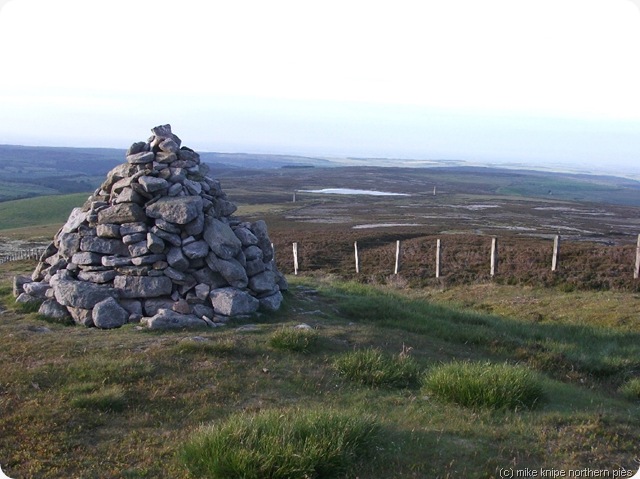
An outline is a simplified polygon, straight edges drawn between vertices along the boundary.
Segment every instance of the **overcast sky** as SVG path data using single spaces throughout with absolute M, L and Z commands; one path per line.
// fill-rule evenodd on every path
M 0 144 L 128 147 L 132 142 L 146 139 L 152 126 L 169 122 L 185 144 L 200 151 L 290 153 L 329 156 L 365 156 L 523 162 L 533 164 L 571 164 L 640 172 L 640 2 L 631 0 L 457 0 L 388 1 L 168 0 L 0 0 Z

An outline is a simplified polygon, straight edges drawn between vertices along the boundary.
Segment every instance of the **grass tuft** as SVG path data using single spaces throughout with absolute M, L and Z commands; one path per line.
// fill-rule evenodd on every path
M 125 393 L 122 387 L 115 385 L 106 387 L 80 394 L 71 400 L 71 405 L 77 408 L 109 412 L 122 412 L 125 408 L 127 404 Z
M 236 349 L 236 345 L 234 341 L 230 339 L 210 340 L 200 340 L 189 339 L 181 341 L 172 347 L 176 354 L 183 355 L 224 355 L 232 353 Z
M 366 349 L 347 353 L 338 357 L 334 362 L 334 367 L 340 376 L 352 381 L 366 385 L 376 387 L 403 388 L 415 386 L 419 383 L 420 369 L 417 363 L 409 356 L 405 354 L 392 355 L 384 353 L 376 349 Z
M 224 423 L 201 427 L 182 448 L 181 458 L 192 476 L 198 478 L 247 478 L 264 479 L 322 477 L 339 477 L 353 471 L 364 459 L 371 457 L 380 439 L 379 426 L 373 418 L 367 416 L 349 415 L 332 412 L 319 412 L 298 410 L 285 413 L 278 411 L 266 411 L 256 414 L 240 413 L 232 415 Z
M 640 400 L 640 378 L 632 378 L 620 387 L 620 393 L 626 398 L 630 400 Z
M 513 410 L 522 408 L 532 409 L 538 405 L 543 397 L 543 387 L 535 373 L 522 366 L 516 366 L 505 363 L 497 364 L 482 362 L 455 361 L 434 368 L 425 375 L 423 382 L 423 388 L 429 393 L 442 400 L 470 408 L 509 409 Z
M 283 327 L 272 333 L 269 339 L 269 344 L 275 349 L 294 352 L 309 353 L 318 340 L 318 334 L 316 331 L 307 329 L 300 329 L 288 327 Z

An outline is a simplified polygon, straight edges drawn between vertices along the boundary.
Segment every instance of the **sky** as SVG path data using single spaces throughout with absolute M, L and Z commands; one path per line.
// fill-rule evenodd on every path
M 640 172 L 640 0 L 367 0 L 225 0 L 111 0 L 107 3 L 87 0 L 0 0 L 0 144 L 113 147 L 124 148 L 149 136 L 152 126 L 170 123 L 186 145 L 200 151 L 279 153 L 335 157 L 373 157 L 459 160 L 537 165 L 569 165 L 627 173 Z

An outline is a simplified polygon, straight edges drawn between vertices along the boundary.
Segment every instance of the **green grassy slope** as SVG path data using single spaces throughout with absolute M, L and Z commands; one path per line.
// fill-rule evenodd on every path
M 44 322 L 31 313 L 17 311 L 9 295 L 9 277 L 20 264 L 0 265 L 0 307 L 7 309 L 0 317 L 0 402 L 5 413 L 0 417 L 0 446 L 3 470 L 11 477 L 78 477 L 97 478 L 192 477 L 179 453 L 204 423 L 216 428 L 230 426 L 229 421 L 250 424 L 255 414 L 282 417 L 336 414 L 342 417 L 372 417 L 379 428 L 374 458 L 358 464 L 358 476 L 373 479 L 455 477 L 477 478 L 498 477 L 501 470 L 553 468 L 567 471 L 591 467 L 609 471 L 634 468 L 637 449 L 638 398 L 618 391 L 638 373 L 638 325 L 623 335 L 617 325 L 602 329 L 588 324 L 574 326 L 582 308 L 574 308 L 570 318 L 558 319 L 554 328 L 526 320 L 526 305 L 509 317 L 476 313 L 428 302 L 401 291 L 312 279 L 294 279 L 281 312 L 231 322 L 225 327 L 195 331 L 150 332 L 128 325 L 117 330 L 104 331 Z M 469 408 L 435 398 L 423 387 L 371 387 L 345 378 L 334 366 L 344 355 L 373 348 L 387 355 L 408 354 L 427 376 L 441 365 L 463 360 L 483 364 L 518 363 L 539 378 L 545 399 L 533 409 L 499 410 Z M 313 328 L 317 339 L 303 350 L 274 343 L 284 329 L 304 322 Z M 260 452 L 273 461 L 298 458 L 303 451 L 280 447 L 281 455 Z M 252 464 L 244 464 L 248 475 L 198 475 L 194 477 L 305 477 L 250 474 Z M 615 351 L 615 361 L 605 361 L 604 349 Z M 622 300 L 635 301 L 632 294 Z
M 69 195 L 62 195 L 44 196 L 20 200 L 0 202 L 0 230 L 42 225 L 57 223 L 61 225 L 65 223 L 71 210 L 75 207 L 82 206 L 90 193 L 77 193 Z

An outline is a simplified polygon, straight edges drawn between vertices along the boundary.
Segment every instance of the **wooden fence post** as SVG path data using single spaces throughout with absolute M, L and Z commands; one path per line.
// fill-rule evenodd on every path
M 298 243 L 294 241 L 293 245 L 293 249 L 294 269 L 294 274 L 297 275 L 298 273 Z
M 395 265 L 394 273 L 396 276 L 399 272 L 400 266 L 400 240 L 397 240 L 396 245 Z
M 359 262 L 358 248 L 357 241 L 353 243 L 355 244 L 354 245 L 355 263 L 355 267 L 356 273 L 360 273 Z
M 436 258 L 435 273 L 435 277 L 438 278 L 440 277 L 441 259 L 441 240 L 437 238 L 436 247 Z
M 498 260 L 498 241 L 497 237 L 493 237 L 491 247 L 491 258 L 490 274 L 493 278 L 497 272 Z
M 634 279 L 638 279 L 640 276 L 640 233 L 638 236 L 636 250 L 635 268 L 634 271 Z
M 556 235 L 554 239 L 553 253 L 552 260 L 552 269 L 551 267 L 552 272 L 553 272 L 557 271 L 558 267 L 559 246 L 560 244 L 560 236 Z

